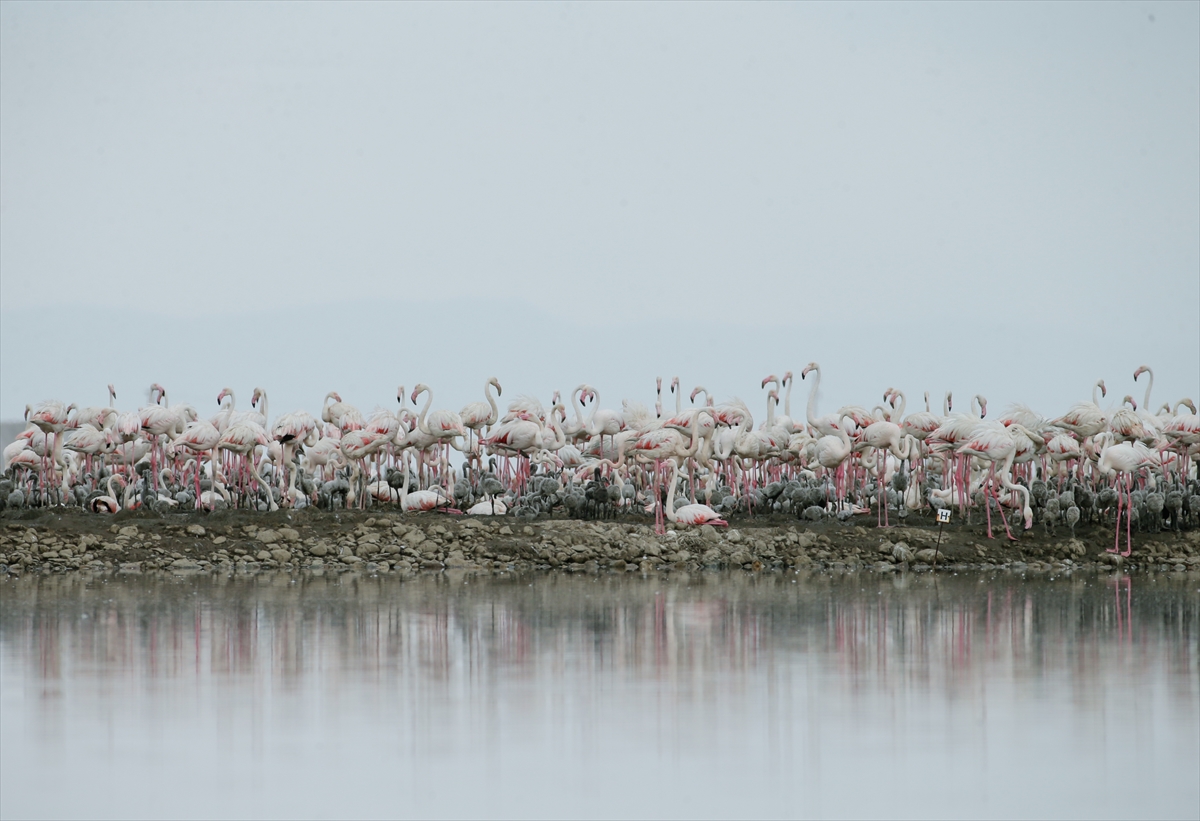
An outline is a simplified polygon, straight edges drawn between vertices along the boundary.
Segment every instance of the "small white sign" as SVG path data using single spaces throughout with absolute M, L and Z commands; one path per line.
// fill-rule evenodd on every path
M 949 523 L 951 516 L 951 511 L 947 508 L 942 508 L 937 510 L 937 522 L 940 524 Z

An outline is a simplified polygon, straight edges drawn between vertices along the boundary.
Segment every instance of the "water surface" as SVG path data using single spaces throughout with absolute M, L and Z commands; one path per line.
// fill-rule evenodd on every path
M 1197 644 L 1200 586 L 1195 576 L 1029 578 L 1013 575 L 735 574 L 426 576 L 411 580 L 363 575 L 149 576 L 37 576 L 0 582 L 0 817 L 646 817 L 1196 817 L 1200 812 L 1200 690 Z

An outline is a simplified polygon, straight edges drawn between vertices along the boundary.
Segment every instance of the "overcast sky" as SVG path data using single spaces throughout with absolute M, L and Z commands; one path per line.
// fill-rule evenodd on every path
M 113 381 L 121 408 L 140 405 L 152 380 L 209 414 L 221 387 L 268 389 L 272 415 L 303 407 L 315 412 L 329 389 L 365 409 L 395 406 L 396 385 L 432 384 L 436 406 L 460 407 L 496 374 L 509 396 L 596 384 L 606 407 L 628 397 L 651 403 L 656 374 L 742 396 L 762 412 L 761 377 L 822 363 L 822 413 L 848 401 L 871 405 L 893 384 L 917 400 L 922 392 L 985 393 L 994 409 L 1017 399 L 1055 416 L 1105 377 L 1112 399 L 1145 390 L 1130 377 L 1140 363 L 1155 368 L 1154 403 L 1200 394 L 1200 4 L 811 4 L 20 3 L 0 5 L 0 418 L 19 418 L 26 403 L 52 398 L 102 405 Z

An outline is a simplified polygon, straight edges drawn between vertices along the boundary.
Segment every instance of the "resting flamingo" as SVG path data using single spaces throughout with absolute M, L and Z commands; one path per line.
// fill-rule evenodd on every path
M 679 474 L 679 462 L 672 461 L 672 472 L 668 494 L 664 510 L 667 519 L 674 524 L 688 526 L 698 526 L 706 524 L 721 527 L 728 527 L 728 522 L 721 518 L 719 514 L 706 504 L 698 503 L 692 503 L 681 506 L 677 511 L 674 507 L 674 500 Z

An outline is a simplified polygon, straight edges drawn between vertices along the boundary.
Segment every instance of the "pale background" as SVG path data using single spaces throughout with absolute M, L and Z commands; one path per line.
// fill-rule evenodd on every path
M 1196 3 L 1074 4 L 71 4 L 3 2 L 0 14 L 0 418 L 19 419 L 25 404 L 49 398 L 103 405 L 111 381 L 122 409 L 141 405 L 153 380 L 209 415 L 222 386 L 236 388 L 243 409 L 255 384 L 269 390 L 272 415 L 303 407 L 315 413 L 328 389 L 364 409 L 395 406 L 396 385 L 432 384 L 436 406 L 461 407 L 495 374 L 509 396 L 596 384 L 605 407 L 630 397 L 651 404 L 657 374 L 744 397 L 762 414 L 761 377 L 820 361 L 825 375 L 820 408 L 876 403 L 891 384 L 908 391 L 910 409 L 923 392 L 984 393 L 994 411 L 1017 399 L 1055 416 L 1105 377 L 1112 401 L 1144 389 L 1130 378 L 1140 363 L 1156 368 L 1154 403 L 1200 393 L 1200 7 Z M 801 415 L 809 383 L 797 383 L 792 414 Z

